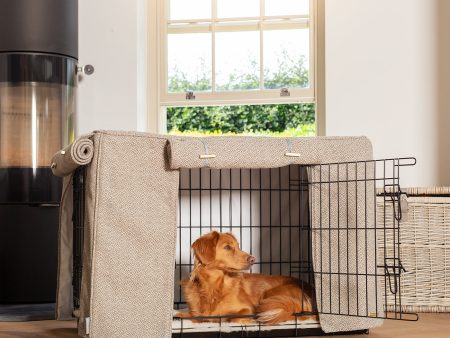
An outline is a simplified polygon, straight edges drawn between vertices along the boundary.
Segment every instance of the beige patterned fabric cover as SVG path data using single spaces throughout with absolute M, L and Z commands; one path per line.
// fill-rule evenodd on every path
M 383 280 L 374 276 L 377 271 L 377 257 L 375 224 L 375 184 L 370 179 L 374 178 L 374 162 L 312 166 L 310 170 L 311 191 L 310 195 L 312 234 L 313 265 L 315 273 L 315 285 L 316 297 L 322 330 L 328 332 L 362 330 L 382 325 L 383 319 L 363 317 L 383 317 L 383 293 L 384 287 Z M 355 153 L 353 159 L 349 158 L 348 161 L 370 160 L 372 156 L 370 147 Z
M 92 160 L 87 169 L 84 262 L 79 327 L 79 335 L 85 335 L 85 318 L 90 317 L 90 337 L 171 337 L 176 229 L 176 208 L 178 192 L 178 172 L 167 169 L 165 151 L 166 138 L 151 135 L 101 132 L 96 132 L 92 138 L 94 149 Z M 68 288 L 60 293 L 72 291 Z
M 189 138 L 154 135 L 144 133 L 100 131 L 83 138 L 92 141 L 92 157 L 87 167 L 83 274 L 79 324 L 79 335 L 86 335 L 84 318 L 90 318 L 90 337 L 171 337 L 176 229 L 179 168 L 195 168 L 208 166 L 214 168 L 262 168 L 279 167 L 291 164 L 311 164 L 372 159 L 371 143 L 365 137 L 301 138 L 228 137 Z M 58 302 L 58 318 L 67 318 L 71 305 L 71 286 L 66 280 L 71 273 L 70 261 L 71 249 L 70 237 L 71 197 L 66 194 L 62 201 Z M 380 324 L 380 320 L 367 318 L 320 315 L 321 324 L 326 332 L 369 328 Z M 66 187 L 70 185 L 69 179 L 72 171 L 76 168 L 74 156 L 62 156 L 57 154 L 53 160 L 56 164 L 55 174 L 66 175 Z M 314 269 L 320 261 L 317 237 L 313 236 Z M 313 229 L 325 226 L 313 217 Z M 313 213 L 318 214 L 317 198 L 314 198 Z M 331 293 L 335 293 L 338 286 L 331 280 Z M 335 243 L 324 241 L 334 249 Z M 367 216 L 370 220 L 373 215 L 373 210 Z M 311 171 L 311 179 L 317 176 Z M 322 257 L 322 265 L 327 263 Z M 216 155 L 203 157 L 199 155 Z
M 73 193 L 72 188 L 72 174 L 63 179 L 63 189 L 62 194 L 59 225 L 58 244 L 59 248 L 58 255 L 57 291 L 56 300 L 56 318 L 62 320 L 67 320 L 72 318 L 73 307 L 72 278 L 72 218 L 72 197 Z
M 169 161 L 171 169 L 208 167 L 213 168 L 270 168 L 286 166 L 290 164 L 313 164 L 335 162 L 345 159 L 361 157 L 361 153 L 367 151 L 368 146 L 371 150 L 371 145 L 366 137 L 326 137 L 284 138 L 258 137 L 226 137 L 173 137 L 169 138 L 168 150 L 170 154 Z M 213 157 L 199 158 L 204 155 L 215 156 Z

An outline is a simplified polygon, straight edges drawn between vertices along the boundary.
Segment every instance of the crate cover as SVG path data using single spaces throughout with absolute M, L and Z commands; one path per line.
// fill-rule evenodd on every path
M 57 319 L 71 319 L 73 310 L 72 287 L 72 199 L 71 179 L 74 171 L 80 165 L 86 165 L 83 265 L 81 296 L 79 314 L 79 335 L 94 337 L 171 337 L 172 331 L 174 271 L 175 262 L 179 173 L 180 168 L 275 168 L 295 164 L 315 165 L 309 169 L 309 180 L 313 182 L 322 176 L 342 178 L 343 173 L 336 172 L 325 164 L 340 162 L 369 161 L 373 159 L 371 142 L 365 137 L 319 137 L 297 138 L 241 137 L 181 137 L 132 132 L 99 131 L 80 137 L 71 145 L 54 155 L 52 166 L 54 174 L 65 178 L 60 217 L 59 262 L 57 299 Z M 381 283 L 376 283 L 375 279 L 352 278 L 348 283 L 333 277 L 336 270 L 338 232 L 326 231 L 327 227 L 356 227 L 370 228 L 375 226 L 374 189 L 365 189 L 369 197 L 356 192 L 349 198 L 340 192 L 338 182 L 324 186 L 311 184 L 311 216 L 313 265 L 315 273 L 316 297 L 318 303 L 320 324 L 324 332 L 332 332 L 367 329 L 381 325 L 383 319 L 367 318 L 373 314 L 384 315 L 383 309 Z M 376 259 L 366 256 L 376 254 L 375 237 L 368 232 L 367 238 L 359 238 L 355 231 L 347 241 L 340 242 L 340 250 L 348 250 L 350 263 L 347 267 L 342 259 L 339 267 L 348 273 L 362 268 L 373 274 L 376 270 Z M 349 217 L 336 213 L 334 201 L 341 201 L 354 209 Z M 363 169 L 356 166 L 347 173 L 357 182 Z M 365 179 L 370 170 L 364 167 Z M 365 224 L 357 225 L 362 216 Z

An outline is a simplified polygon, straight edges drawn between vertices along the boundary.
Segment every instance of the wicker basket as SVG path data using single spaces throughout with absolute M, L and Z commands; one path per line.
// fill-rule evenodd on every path
M 400 286 L 402 295 L 401 310 L 408 312 L 450 312 L 450 187 L 441 187 L 437 188 L 417 188 L 401 189 L 407 196 L 407 213 L 403 212 L 403 216 L 400 225 L 400 236 L 401 246 L 400 251 L 402 263 L 406 271 L 402 275 Z M 383 198 L 379 197 L 377 204 L 377 213 L 382 216 L 383 208 Z M 392 206 L 386 209 L 386 217 L 392 217 Z M 388 298 L 387 310 L 393 307 Z

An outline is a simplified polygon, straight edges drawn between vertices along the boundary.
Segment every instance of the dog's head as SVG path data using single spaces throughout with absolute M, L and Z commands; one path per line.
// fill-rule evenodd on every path
M 202 236 L 193 243 L 192 247 L 195 257 L 201 264 L 208 265 L 231 270 L 248 270 L 255 262 L 255 257 L 239 249 L 239 244 L 234 236 L 230 233 L 221 233 L 214 231 Z

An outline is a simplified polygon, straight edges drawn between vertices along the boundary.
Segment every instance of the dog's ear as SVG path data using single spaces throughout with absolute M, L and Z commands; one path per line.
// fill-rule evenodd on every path
M 216 247 L 219 237 L 219 233 L 215 231 L 211 232 L 211 233 L 204 235 L 198 239 L 192 244 L 192 248 L 195 256 L 201 264 L 209 264 L 215 259 Z

